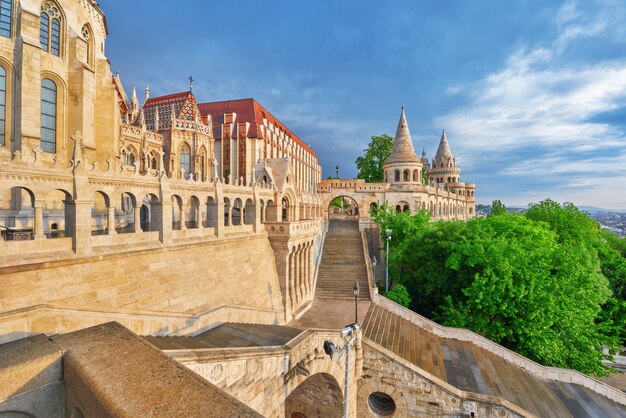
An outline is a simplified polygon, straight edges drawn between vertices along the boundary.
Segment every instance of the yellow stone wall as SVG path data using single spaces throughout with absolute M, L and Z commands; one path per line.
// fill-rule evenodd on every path
M 110 255 L 57 260 L 52 262 L 0 269 L 0 297 L 3 312 L 40 304 L 49 304 L 59 307 L 106 309 L 122 309 L 126 311 L 155 311 L 197 314 L 226 305 L 276 310 L 276 322 L 282 322 L 283 304 L 272 251 L 267 237 L 262 235 L 226 239 L 151 250 L 133 251 L 132 246 L 125 251 Z

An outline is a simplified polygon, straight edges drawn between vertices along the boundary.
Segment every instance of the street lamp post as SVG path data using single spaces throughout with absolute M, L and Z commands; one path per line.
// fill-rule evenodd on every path
M 386 257 L 387 255 L 386 264 L 386 273 L 385 290 L 388 291 L 389 289 L 389 247 L 392 233 L 392 229 L 386 229 L 386 235 L 387 239 L 386 244 Z
M 360 290 L 360 287 L 357 280 L 355 283 L 353 287 L 353 291 L 355 300 L 355 323 L 358 323 L 358 298 Z
M 343 418 L 348 418 L 349 413 L 350 383 L 350 352 L 353 341 L 356 339 L 360 327 L 358 323 L 357 323 L 347 325 L 340 330 L 340 336 L 345 339 L 348 338 L 343 347 L 337 346 L 331 341 L 324 341 L 323 348 L 325 352 L 333 362 L 337 362 L 344 353 L 346 354 L 345 373 L 344 398 L 343 405 Z

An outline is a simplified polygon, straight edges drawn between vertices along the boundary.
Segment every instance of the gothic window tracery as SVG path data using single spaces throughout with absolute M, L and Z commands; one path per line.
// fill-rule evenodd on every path
M 180 169 L 183 169 L 184 177 L 187 179 L 189 178 L 191 171 L 191 154 L 190 150 L 189 145 L 185 143 L 181 146 L 179 154 L 180 158 Z
M 136 157 L 135 155 L 134 149 L 130 146 L 128 146 L 122 150 L 122 160 L 124 165 L 134 166 Z
M 11 37 L 12 13 L 12 0 L 0 0 L 0 36 L 7 37 Z
M 40 16 L 40 43 L 42 50 L 49 52 L 56 56 L 60 56 L 61 44 L 61 13 L 59 7 L 55 4 L 47 0 L 42 6 L 42 10 Z
M 92 32 L 88 24 L 85 24 L 81 30 L 81 34 L 87 45 L 86 54 L 86 62 L 91 65 L 93 65 L 93 58 L 92 54 L 94 53 L 93 40 Z
M 4 146 L 6 144 L 5 139 L 6 125 L 5 127 L 6 117 L 6 70 L 0 65 L 0 146 Z
M 57 86 L 51 79 L 42 79 L 41 100 L 41 148 L 43 151 L 52 153 L 56 152 L 56 134 L 57 104 Z

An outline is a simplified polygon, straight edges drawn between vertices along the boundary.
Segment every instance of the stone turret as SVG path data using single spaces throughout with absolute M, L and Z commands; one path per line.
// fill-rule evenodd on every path
M 413 183 L 421 183 L 422 169 L 423 168 L 421 160 L 416 154 L 414 150 L 404 110 L 402 107 L 401 113 L 391 154 L 384 163 L 385 181 L 392 184 Z
M 428 175 L 431 185 L 442 184 L 447 188 L 449 183 L 460 183 L 460 169 L 456 165 L 455 157 L 453 156 L 448 143 L 445 130 L 443 130 L 438 149 L 432 162 L 432 166 Z
M 422 153 L 421 160 L 423 167 L 424 174 L 422 175 L 428 177 L 430 166 L 429 160 L 428 160 L 425 148 L 423 148 Z

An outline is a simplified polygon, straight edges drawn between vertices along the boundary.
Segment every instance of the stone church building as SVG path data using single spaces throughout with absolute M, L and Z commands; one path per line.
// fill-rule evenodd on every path
M 189 90 L 152 98 L 148 87 L 140 101 L 134 87 L 128 95 L 120 74 L 112 74 L 104 51 L 108 31 L 105 16 L 95 0 L 0 0 L 0 418 L 9 417 L 435 417 L 626 416 L 626 394 L 616 387 L 574 371 L 541 366 L 467 330 L 443 327 L 378 295 L 372 261 L 376 229 L 367 212 L 374 205 L 388 204 L 400 211 L 429 210 L 434 220 L 467 219 L 475 216 L 474 184 L 463 182 L 444 132 L 434 160 L 416 156 L 403 110 L 398 125 L 392 154 L 386 163 L 384 184 L 345 179 L 323 181 L 316 153 L 254 98 L 203 103 Z M 339 196 L 355 202 L 351 214 L 331 212 L 331 202 Z

